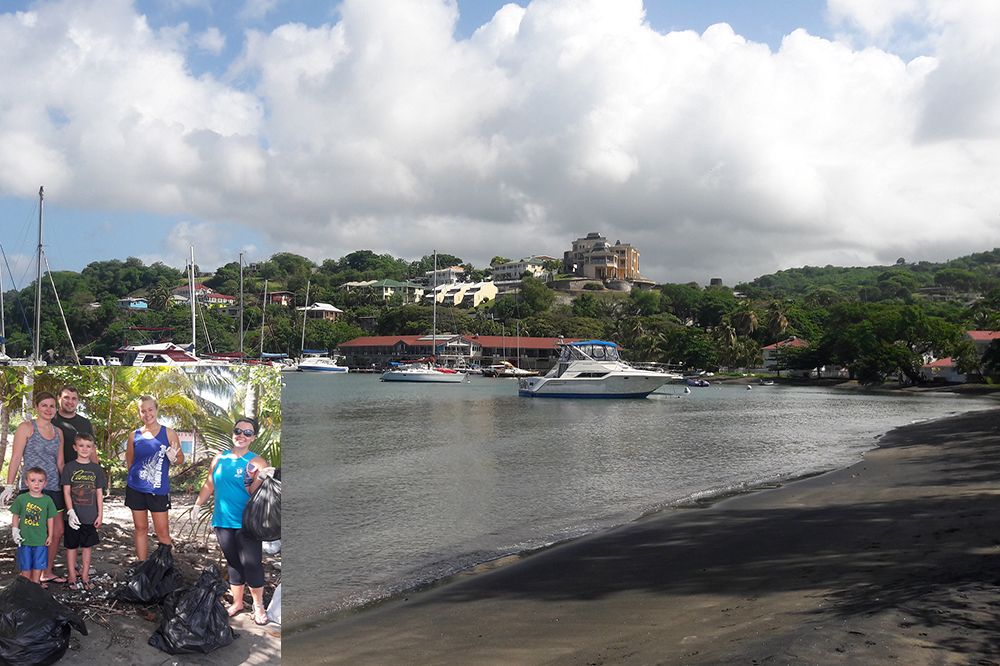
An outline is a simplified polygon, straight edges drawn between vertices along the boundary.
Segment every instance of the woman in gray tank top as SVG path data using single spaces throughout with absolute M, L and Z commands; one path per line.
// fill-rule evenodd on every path
M 65 579 L 55 575 L 53 570 L 54 562 L 63 534 L 63 513 L 65 502 L 59 481 L 64 462 L 62 432 L 51 423 L 58 409 L 55 396 L 47 392 L 39 392 L 35 397 L 36 418 L 22 422 L 15 432 L 10 463 L 5 490 L 0 495 L 0 504 L 5 505 L 11 501 L 15 493 L 14 479 L 20 469 L 26 470 L 32 467 L 42 468 L 46 475 L 46 484 L 43 492 L 52 498 L 60 515 L 54 520 L 52 536 L 48 550 L 48 565 L 41 577 L 41 582 L 63 583 Z M 18 483 L 22 491 L 27 493 L 22 473 Z

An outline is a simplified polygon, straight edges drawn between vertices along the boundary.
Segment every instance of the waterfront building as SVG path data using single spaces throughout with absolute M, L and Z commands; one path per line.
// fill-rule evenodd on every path
M 353 369 L 383 369 L 392 361 L 413 360 L 433 356 L 443 365 L 450 367 L 462 367 L 485 366 L 507 360 L 525 369 L 546 371 L 558 361 L 560 343 L 577 341 L 573 339 L 506 336 L 488 336 L 442 333 L 433 338 L 429 335 L 364 336 L 340 344 L 336 350 L 336 354 L 343 356 L 347 365 Z

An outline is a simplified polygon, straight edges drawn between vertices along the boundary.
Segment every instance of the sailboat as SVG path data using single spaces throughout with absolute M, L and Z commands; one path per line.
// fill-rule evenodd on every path
M 32 354 L 30 358 L 22 358 L 12 359 L 6 353 L 6 340 L 5 331 L 2 321 L 4 317 L 3 304 L 3 291 L 2 280 L 0 280 L 0 364 L 5 365 L 43 366 L 48 365 L 42 358 L 40 334 L 41 324 L 41 305 L 42 263 L 44 259 L 49 280 L 69 343 L 75 363 L 79 366 L 80 360 L 75 347 L 58 294 L 52 274 L 43 250 L 44 200 L 44 186 L 40 186 L 39 191 L 38 240 L 36 258 L 35 302 L 35 319 L 34 324 Z
M 191 323 L 191 344 L 184 346 L 171 342 L 164 342 L 140 345 L 126 345 L 113 352 L 121 357 L 121 365 L 130 366 L 161 366 L 165 365 L 190 367 L 195 366 L 223 366 L 231 364 L 231 358 L 199 358 L 196 351 L 196 304 L 194 247 L 190 246 L 190 261 L 188 267 L 188 288 Z
M 390 369 L 384 372 L 381 377 L 381 381 L 396 382 L 439 383 L 460 383 L 466 381 L 466 375 L 456 370 L 438 365 L 434 356 L 437 352 L 436 324 L 437 318 L 437 263 L 435 250 L 434 255 L 434 263 L 432 299 L 432 328 L 431 343 L 432 355 L 427 358 L 414 361 L 391 363 Z
M 310 283 L 307 281 L 305 304 L 303 308 L 301 351 L 301 357 L 297 365 L 297 370 L 304 372 L 317 372 L 331 374 L 345 374 L 349 372 L 349 368 L 337 364 L 336 358 L 329 357 L 326 350 L 305 350 L 305 332 L 307 316 L 309 309 L 309 295 Z

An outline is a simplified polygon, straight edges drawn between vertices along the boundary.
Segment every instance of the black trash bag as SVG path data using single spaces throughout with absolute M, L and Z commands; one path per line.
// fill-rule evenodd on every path
M 154 554 L 140 565 L 127 583 L 116 591 L 116 598 L 128 602 L 147 604 L 157 603 L 164 599 L 167 595 L 183 585 L 183 577 L 179 570 L 174 567 L 171 544 L 160 544 Z
M 68 648 L 72 628 L 84 635 L 88 634 L 84 621 L 77 615 L 52 597 L 47 590 L 21 576 L 17 576 L 14 581 L 0 590 L 0 664 L 23 665 L 31 664 L 45 665 L 52 664 L 62 658 Z
M 274 541 L 280 539 L 281 531 L 281 511 L 280 507 L 281 493 L 281 481 L 274 478 L 266 477 L 245 506 L 242 518 L 242 528 L 245 534 L 258 541 Z
M 148 640 L 148 644 L 170 654 L 199 653 L 208 653 L 233 642 L 235 635 L 229 624 L 229 616 L 220 599 L 228 588 L 218 569 L 213 565 L 204 570 L 194 587 L 186 587 L 169 594 L 162 604 L 163 618 L 158 628 Z

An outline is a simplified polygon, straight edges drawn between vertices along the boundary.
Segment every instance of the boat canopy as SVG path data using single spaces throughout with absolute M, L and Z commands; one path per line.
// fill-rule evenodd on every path
M 328 354 L 328 349 L 317 350 L 319 349 L 302 349 L 301 353 L 304 355 L 324 355 Z
M 621 360 L 617 344 L 610 342 L 591 340 L 592 341 L 577 342 L 565 345 L 562 350 L 559 361 L 563 363 L 575 360 L 584 360 L 607 361 L 616 362 Z
M 582 341 L 574 342 L 569 344 L 573 346 L 598 346 L 613 347 L 617 348 L 618 347 L 617 343 L 607 341 L 595 340 Z

